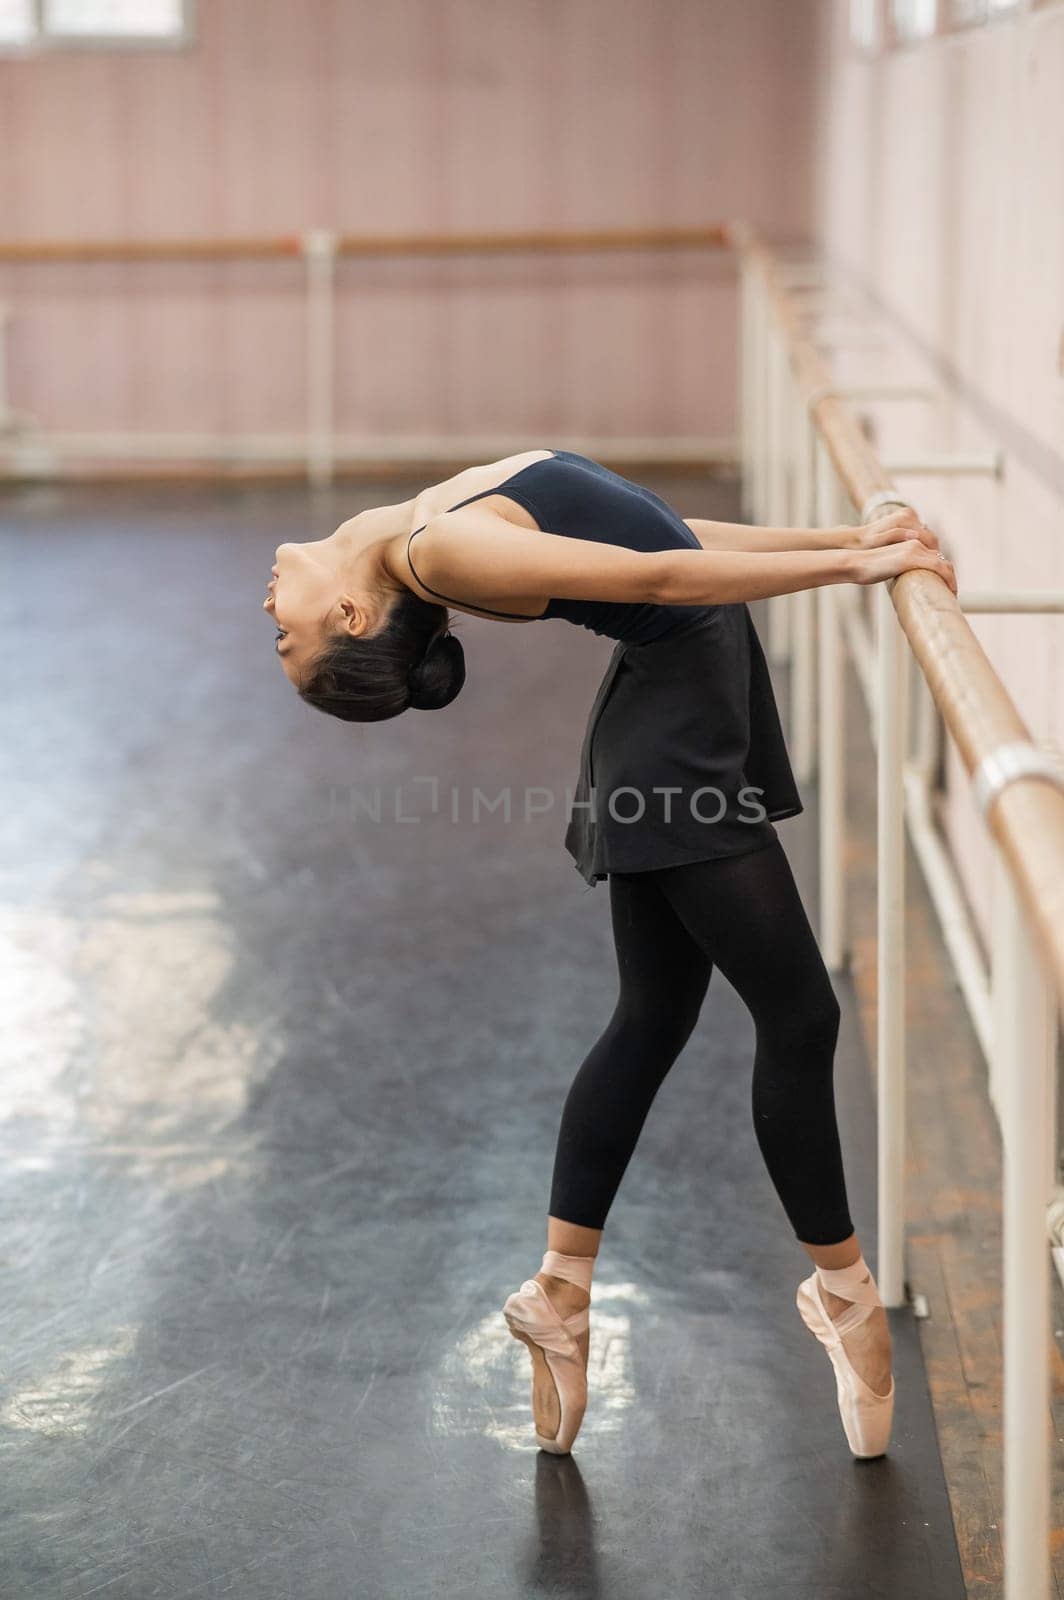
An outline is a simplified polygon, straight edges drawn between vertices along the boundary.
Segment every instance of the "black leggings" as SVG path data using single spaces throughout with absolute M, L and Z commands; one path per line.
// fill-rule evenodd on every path
M 748 1007 L 757 1028 L 751 1102 L 755 1134 L 771 1179 L 798 1239 L 811 1244 L 834 1244 L 852 1235 L 834 1101 L 833 1066 L 841 1011 L 779 838 L 766 847 L 741 855 L 609 877 L 611 913 L 620 981 L 619 997 L 612 1018 L 578 1070 L 563 1108 L 550 1195 L 550 1216 L 601 1230 L 658 1089 L 693 1031 L 715 963 Z

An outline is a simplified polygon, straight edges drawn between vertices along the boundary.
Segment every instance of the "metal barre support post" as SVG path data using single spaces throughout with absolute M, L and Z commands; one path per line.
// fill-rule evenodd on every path
M 877 1005 L 878 1281 L 883 1304 L 896 1307 L 905 1304 L 904 1217 L 906 1066 L 905 1009 L 905 767 L 908 715 L 907 658 L 902 630 L 890 598 L 891 583 L 879 584 L 875 596 L 878 648 L 875 658 L 877 781 Z M 841 919 L 837 878 L 841 877 L 841 842 L 823 841 L 821 893 L 833 896 L 832 917 Z M 908 507 L 908 502 L 894 490 L 878 490 L 864 499 L 859 520 L 865 524 L 879 511 L 891 506 Z M 822 709 L 822 739 L 832 739 L 827 716 L 841 724 L 840 690 L 828 684 L 826 667 L 821 676 L 822 693 L 829 697 Z M 821 615 L 833 632 L 827 648 L 837 652 L 837 622 L 830 613 L 833 600 L 822 602 Z M 839 777 L 832 775 L 832 810 L 840 810 Z
M 1050 1066 L 1055 1016 L 1043 957 L 999 847 L 994 846 L 998 892 L 995 898 L 993 1014 L 995 1099 L 1002 1130 L 1003 1170 L 1002 1255 L 1004 1346 L 1004 1419 L 1005 1593 L 1009 1600 L 1041 1600 L 1050 1593 L 1049 1538 L 1050 1517 L 1051 1357 L 1049 1275 L 1046 1246 L 1047 1217 L 1052 1184 L 1044 1162 L 1035 1154 L 1045 1146 L 1051 1090 Z
M 845 786 L 845 693 L 838 595 L 834 586 L 822 585 L 816 592 L 817 616 L 818 728 L 818 802 L 820 935 L 824 960 L 830 972 L 842 971 L 847 961 L 844 856 L 846 823 Z M 826 449 L 813 429 L 812 433 L 814 457 L 814 512 L 817 525 L 831 524 L 838 509 L 838 485 Z
M 903 631 L 891 601 L 889 583 L 879 584 L 876 594 L 878 645 L 876 665 L 877 687 L 877 931 L 878 1241 L 878 1280 L 884 1305 L 897 1307 L 905 1304 L 905 1139 L 906 1067 L 905 1000 L 906 995 L 904 769 L 907 734 L 907 681 Z
M 335 266 L 339 237 L 327 229 L 312 229 L 304 236 L 303 247 L 307 276 L 307 473 L 310 484 L 316 488 L 326 488 L 332 483 L 334 468 L 334 306 Z
M 768 457 L 766 465 L 766 492 L 765 521 L 771 526 L 787 526 L 789 518 L 789 467 L 791 452 L 792 410 L 788 402 L 792 379 L 786 353 L 784 332 L 773 319 L 766 316 L 768 389 Z M 784 663 L 788 659 L 791 642 L 791 618 L 790 595 L 771 597 L 767 604 L 769 625 L 768 654 L 774 664 Z
M 795 770 L 799 782 L 808 783 L 815 777 L 817 763 L 816 590 L 804 589 L 790 595 L 791 633 L 790 717 Z M 794 467 L 790 509 L 792 523 L 811 527 L 816 525 L 818 510 L 816 484 L 816 432 L 814 420 L 802 403 L 797 387 L 792 384 L 790 391 L 791 426 L 794 450 Z

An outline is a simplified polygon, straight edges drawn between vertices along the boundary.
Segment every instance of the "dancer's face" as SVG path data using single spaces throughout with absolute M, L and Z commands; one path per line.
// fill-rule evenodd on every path
M 276 649 L 287 676 L 296 682 L 301 667 L 320 651 L 329 633 L 338 627 L 338 604 L 341 588 L 338 575 L 327 551 L 328 540 L 303 543 L 284 543 L 277 548 L 264 607 L 276 625 L 278 637 Z
M 263 607 L 277 626 L 276 651 L 289 680 L 298 685 L 305 669 L 319 655 L 332 635 L 371 633 L 384 622 L 388 598 L 366 584 L 373 582 L 372 525 L 354 518 L 325 539 L 279 545 Z

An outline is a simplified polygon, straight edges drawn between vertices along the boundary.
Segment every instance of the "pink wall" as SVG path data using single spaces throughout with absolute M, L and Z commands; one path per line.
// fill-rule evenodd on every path
M 198 0 L 198 39 L 186 52 L 81 52 L 0 64 L 0 237 L 23 238 L 288 233 L 314 224 L 365 232 L 685 224 L 744 214 L 779 235 L 809 227 L 813 0 L 395 0 L 384 6 L 311 0 Z M 529 438 L 735 433 L 736 314 L 733 264 L 703 252 L 674 255 L 350 263 L 340 269 L 338 429 L 361 438 L 507 433 Z M 297 263 L 0 267 L 0 297 L 13 304 L 11 402 L 51 429 L 271 432 L 301 429 L 304 413 L 302 269 Z
M 880 407 L 882 451 L 1005 449 L 1006 471 L 1003 481 L 899 478 L 927 520 L 953 547 L 961 587 L 1064 587 L 1064 97 L 1064 2 L 1025 6 L 1019 14 L 869 59 L 853 55 L 847 44 L 847 7 L 842 0 L 826 0 L 823 16 L 817 207 L 818 226 L 826 251 L 867 278 L 891 313 L 923 346 L 905 370 L 933 375 L 944 388 L 939 405 Z M 971 623 L 1036 736 L 1064 742 L 1064 618 L 973 618 Z M 983 930 L 992 920 L 989 845 L 953 755 L 949 826 Z

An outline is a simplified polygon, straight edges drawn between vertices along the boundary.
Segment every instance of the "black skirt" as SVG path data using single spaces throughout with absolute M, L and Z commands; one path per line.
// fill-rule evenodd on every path
M 747 605 L 742 603 L 713 607 L 675 632 L 643 645 L 617 644 L 589 712 L 564 844 L 590 886 L 614 872 L 625 873 L 743 853 L 765 847 L 777 836 L 772 822 L 804 810 L 786 747 L 766 659 Z

